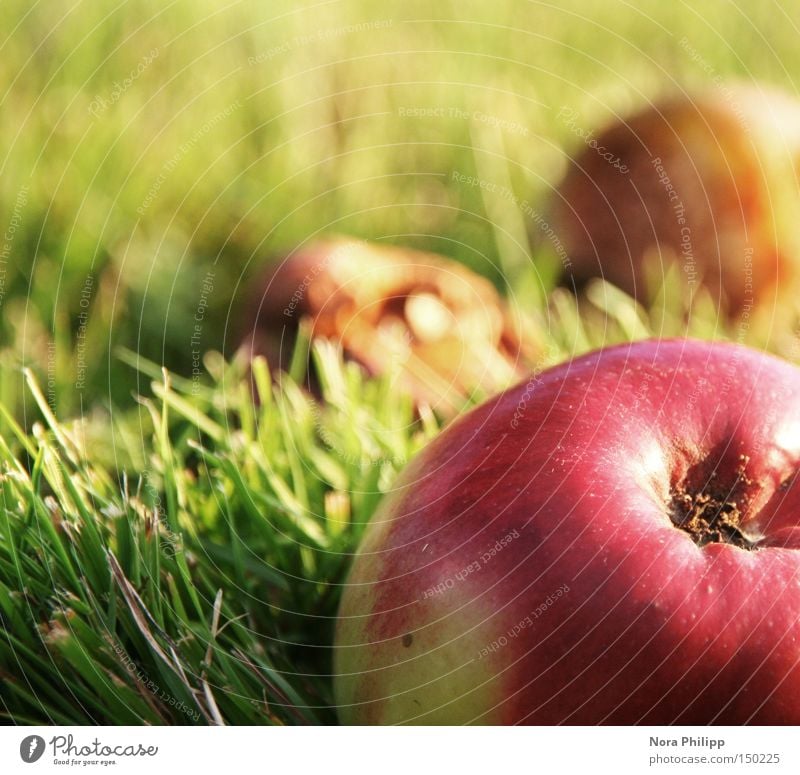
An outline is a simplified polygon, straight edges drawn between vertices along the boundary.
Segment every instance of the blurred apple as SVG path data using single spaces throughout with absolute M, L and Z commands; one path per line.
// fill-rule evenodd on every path
M 301 318 L 309 319 L 312 337 L 322 337 L 341 344 L 346 356 L 364 366 L 373 375 L 390 374 L 399 389 L 410 393 L 418 404 L 424 402 L 447 417 L 458 411 L 473 393 L 493 394 L 522 376 L 537 346 L 530 336 L 522 336 L 520 322 L 489 282 L 458 263 L 435 254 L 344 239 L 333 239 L 312 244 L 293 253 L 260 284 L 255 313 L 250 316 L 249 345 L 279 368 L 291 354 L 294 334 Z
M 733 87 L 693 96 L 679 96 L 647 107 L 627 119 L 615 122 L 597 135 L 584 129 L 572 110 L 562 109 L 561 117 L 586 145 L 579 147 L 553 200 L 551 218 L 553 227 L 572 263 L 569 271 L 576 282 L 601 276 L 642 301 L 654 292 L 667 263 L 677 261 L 687 293 L 704 285 L 725 314 L 735 315 L 757 306 L 776 304 L 797 279 L 800 262 L 797 221 L 800 216 L 800 188 L 796 168 L 800 152 L 800 103 L 785 94 L 753 87 Z M 643 270 L 643 261 L 649 261 L 649 274 Z

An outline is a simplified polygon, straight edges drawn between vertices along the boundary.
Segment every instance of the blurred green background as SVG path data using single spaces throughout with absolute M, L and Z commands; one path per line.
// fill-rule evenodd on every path
M 5 1 L 0 70 L 2 100 L 0 199 L 0 340 L 2 344 L 0 400 L 26 414 L 19 365 L 34 368 L 59 418 L 130 399 L 137 373 L 116 356 L 120 344 L 184 375 L 191 374 L 195 316 L 202 316 L 200 348 L 233 351 L 243 322 L 244 302 L 266 261 L 297 244 L 331 231 L 434 249 L 465 262 L 501 286 L 508 283 L 522 305 L 541 303 L 541 289 L 552 286 L 552 265 L 526 242 L 531 212 L 544 211 L 548 192 L 564 171 L 565 157 L 581 143 L 557 115 L 563 105 L 575 109 L 587 130 L 668 92 L 691 87 L 720 88 L 731 80 L 760 80 L 798 92 L 791 76 L 798 57 L 799 5 L 790 3 L 580 1 L 405 2 L 146 2 L 37 3 Z M 467 175 L 498 184 L 493 193 L 463 182 Z

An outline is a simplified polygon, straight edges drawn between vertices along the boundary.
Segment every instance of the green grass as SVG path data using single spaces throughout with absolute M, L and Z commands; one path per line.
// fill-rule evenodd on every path
M 313 350 L 324 384 L 325 403 L 312 400 L 287 375 L 276 389 L 263 361 L 254 362 L 249 381 L 237 365 L 208 364 L 221 382 L 203 387 L 163 374 L 152 386 L 152 398 L 141 400 L 141 449 L 126 450 L 127 438 L 117 438 L 120 454 L 145 462 L 137 471 L 112 473 L 92 459 L 90 439 L 81 423 L 60 424 L 51 414 L 36 382 L 28 375 L 30 393 L 47 419 L 28 435 L 18 428 L 8 445 L 1 441 L 3 510 L 0 525 L 0 718 L 19 723 L 318 723 L 332 720 L 329 672 L 332 624 L 348 560 L 379 496 L 403 464 L 437 429 L 433 418 L 415 422 L 409 401 L 389 400 L 389 383 L 366 381 L 354 366 L 343 367 L 331 347 L 322 343 Z
M 369 380 L 325 343 L 312 347 L 324 394 L 315 400 L 302 390 L 307 344 L 301 340 L 291 376 L 274 386 L 263 362 L 249 367 L 236 352 L 246 299 L 265 263 L 295 245 L 332 231 L 436 250 L 488 276 L 530 318 L 545 366 L 601 345 L 655 334 L 743 340 L 799 360 L 794 323 L 720 324 L 709 299 L 697 297 L 689 325 L 671 273 L 644 309 L 603 283 L 591 285 L 579 303 L 556 286 L 555 262 L 547 242 L 527 237 L 578 141 L 557 114 L 567 104 L 587 129 L 669 91 L 757 78 L 796 91 L 800 8 L 787 2 L 741 6 L 716 0 L 677 3 L 568 0 L 560 2 L 325 2 L 77 2 L 59 6 L 7 0 L 0 53 L 0 343 L 0 720 L 21 723 L 333 723 L 329 649 L 338 594 L 363 527 L 399 469 L 439 428 L 427 411 L 420 416 L 382 380 Z M 195 323 L 201 310 L 202 379 L 192 379 Z M 462 182 L 475 176 L 498 185 L 499 195 Z M 412 107 L 439 110 L 434 117 L 409 116 Z M 124 90 L 114 85 L 137 73 Z

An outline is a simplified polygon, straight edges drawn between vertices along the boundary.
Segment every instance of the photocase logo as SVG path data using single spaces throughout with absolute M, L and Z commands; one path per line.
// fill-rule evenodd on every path
M 43 754 L 45 749 L 45 741 L 41 736 L 35 735 L 31 735 L 24 738 L 20 745 L 20 755 L 23 761 L 27 763 L 33 763 L 39 760 Z

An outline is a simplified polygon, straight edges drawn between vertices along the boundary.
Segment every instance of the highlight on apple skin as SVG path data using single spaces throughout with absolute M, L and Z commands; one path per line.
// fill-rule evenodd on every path
M 335 645 L 335 694 L 341 721 L 362 724 L 430 723 L 535 724 L 800 724 L 800 369 L 778 359 L 738 345 L 681 340 L 655 340 L 617 346 L 585 355 L 534 377 L 463 416 L 441 434 L 410 465 L 369 524 L 343 594 Z
M 554 229 L 572 263 L 570 282 L 600 276 L 643 301 L 654 291 L 669 263 L 677 261 L 686 291 L 706 287 L 723 314 L 734 316 L 755 306 L 773 306 L 782 293 L 796 286 L 800 270 L 800 244 L 796 227 L 800 211 L 800 183 L 797 166 L 800 159 L 800 102 L 781 92 L 742 86 L 669 98 L 648 106 L 586 138 L 569 162 L 567 174 L 553 196 L 550 216 Z M 586 133 L 571 111 L 561 118 Z M 650 261 L 650 283 L 642 265 Z

